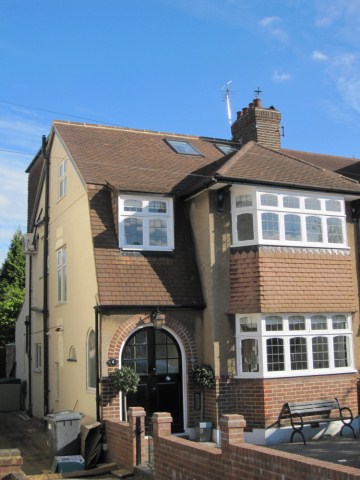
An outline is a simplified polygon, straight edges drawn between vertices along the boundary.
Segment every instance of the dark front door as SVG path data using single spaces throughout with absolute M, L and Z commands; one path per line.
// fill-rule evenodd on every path
M 140 406 L 144 408 L 149 418 L 154 412 L 170 412 L 173 418 L 172 429 L 173 433 L 183 432 L 182 372 L 181 352 L 175 339 L 166 330 L 157 330 L 152 327 L 148 327 L 134 333 L 127 341 L 123 351 L 122 364 L 134 368 L 140 376 L 138 391 L 134 394 L 128 394 L 127 401 L 127 406 Z

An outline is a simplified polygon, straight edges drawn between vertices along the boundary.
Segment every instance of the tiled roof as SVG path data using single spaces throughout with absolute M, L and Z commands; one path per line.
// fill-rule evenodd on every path
M 346 178 L 327 169 L 308 162 L 298 156 L 291 156 L 284 150 L 276 151 L 257 144 L 253 142 L 249 142 L 239 151 L 221 165 L 217 165 L 212 172 L 214 176 L 248 180 L 258 183 L 273 183 L 291 187 L 304 188 L 353 193 L 360 194 L 360 184 L 352 179 Z
M 59 122 L 54 123 L 55 129 L 60 135 L 87 184 L 104 184 L 109 183 L 118 190 L 181 194 L 185 193 L 182 184 L 185 177 L 202 167 L 224 156 L 211 142 L 195 137 L 120 128 Z M 165 142 L 166 138 L 188 141 L 201 152 L 202 156 L 178 154 Z
M 349 191 L 360 194 L 360 186 L 352 180 L 334 174 L 331 170 L 340 172 L 351 167 L 355 177 L 357 164 L 354 160 L 289 150 L 273 150 L 252 142 L 247 143 L 240 151 L 225 157 L 214 145 L 215 141 L 200 137 L 130 129 L 56 121 L 54 125 L 87 184 L 110 184 L 120 191 L 136 191 L 154 193 L 171 193 L 177 195 L 186 195 L 210 182 L 213 175 L 270 183 L 283 184 L 300 188 L 318 188 L 322 190 Z M 177 154 L 164 140 L 170 138 L 189 141 L 203 156 Z
M 303 160 L 307 162 L 343 175 L 354 179 L 360 182 L 360 160 L 356 158 L 352 158 L 336 156 L 321 154 L 299 151 L 287 149 L 282 149 L 281 152 L 289 155 Z

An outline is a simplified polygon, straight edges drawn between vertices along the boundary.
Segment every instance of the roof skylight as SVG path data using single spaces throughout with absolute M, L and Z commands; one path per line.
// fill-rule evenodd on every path
M 191 143 L 187 141 L 173 140 L 166 139 L 166 141 L 169 145 L 176 153 L 181 154 L 187 155 L 202 156 L 202 155 Z
M 232 146 L 227 144 L 217 143 L 215 145 L 217 149 L 221 151 L 223 154 L 227 155 L 233 152 L 238 150 L 238 148 Z

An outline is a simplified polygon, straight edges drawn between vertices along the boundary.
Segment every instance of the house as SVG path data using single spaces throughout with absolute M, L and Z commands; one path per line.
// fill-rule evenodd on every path
M 281 149 L 280 112 L 273 107 L 265 108 L 257 98 L 238 114 L 229 140 L 60 121 L 54 121 L 50 132 L 29 167 L 28 231 L 23 244 L 28 257 L 27 300 L 18 324 L 18 352 L 25 349 L 29 384 L 27 404 L 33 416 L 42 417 L 50 412 L 77 410 L 90 417 L 124 419 L 122 397 L 113 393 L 108 378 L 113 369 L 127 364 L 142 376 L 138 392 L 128 397 L 128 405 L 143 406 L 149 416 L 156 411 L 168 411 L 173 415 L 173 433 L 191 433 L 200 415 L 199 395 L 190 378 L 195 365 L 210 364 L 216 375 L 216 387 L 205 392 L 203 409 L 216 428 L 221 413 L 238 413 L 245 416 L 250 441 L 266 443 L 268 428 L 276 423 L 284 402 L 336 397 L 357 411 L 359 305 L 357 268 L 360 186 L 356 179 L 360 164 L 355 160 Z

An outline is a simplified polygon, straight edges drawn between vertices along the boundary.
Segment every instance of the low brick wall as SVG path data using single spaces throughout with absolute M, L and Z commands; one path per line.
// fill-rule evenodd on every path
M 23 465 L 23 460 L 19 450 L 17 449 L 2 449 L 0 452 L 0 479 L 7 475 L 11 473 L 23 473 L 21 469 L 22 463 Z
M 131 407 L 128 411 L 128 422 L 120 421 L 116 421 L 112 419 L 106 419 L 105 422 L 106 442 L 108 446 L 107 460 L 118 464 L 131 471 L 136 463 L 136 418 L 140 417 L 141 443 L 141 457 L 144 462 L 145 456 L 145 432 L 144 434 L 145 418 L 146 413 L 142 407 Z
M 302 480 L 306 479 L 317 480 L 360 480 L 360 470 L 353 468 L 321 461 L 283 452 L 275 451 L 259 446 L 244 443 L 243 434 L 246 423 L 241 415 L 224 415 L 219 422 L 222 433 L 222 442 L 221 449 L 208 446 L 171 436 L 171 416 L 167 413 L 155 413 L 153 417 L 154 439 L 154 464 L 156 480 L 182 479 L 203 480 L 236 480 L 240 479 L 245 480 L 267 479 L 276 480 Z

